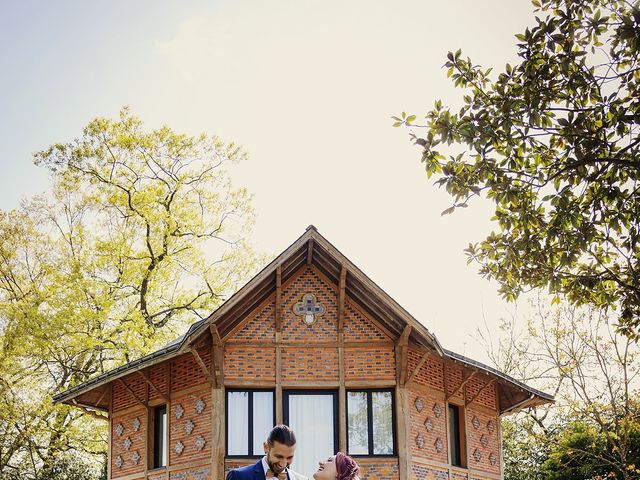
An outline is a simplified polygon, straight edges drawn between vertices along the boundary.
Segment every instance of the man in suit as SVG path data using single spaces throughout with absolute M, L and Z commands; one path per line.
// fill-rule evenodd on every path
M 296 441 L 294 432 L 287 425 L 278 425 L 273 428 L 264 444 L 264 448 L 265 456 L 255 464 L 232 470 L 228 473 L 227 480 L 309 480 L 304 476 L 299 474 L 289 469 L 289 465 L 292 463 L 295 451 Z

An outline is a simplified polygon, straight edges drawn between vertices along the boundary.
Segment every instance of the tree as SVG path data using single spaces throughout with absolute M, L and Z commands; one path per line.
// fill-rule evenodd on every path
M 554 392 L 556 404 L 527 411 L 506 423 L 503 435 L 505 442 L 505 479 L 546 479 L 573 478 L 577 479 L 603 477 L 625 479 L 637 478 L 640 471 L 640 395 L 638 389 L 638 374 L 640 366 L 640 348 L 634 340 L 615 332 L 601 312 L 577 308 L 566 304 L 550 307 L 539 298 L 535 316 L 529 319 L 523 329 L 516 318 L 504 322 L 501 330 L 505 333 L 497 344 L 491 345 L 487 333 L 481 334 L 493 362 L 514 376 L 548 391 Z
M 54 474 L 68 453 L 79 452 L 91 471 L 91 458 L 103 458 L 106 447 L 106 429 L 87 414 L 64 405 L 51 405 L 51 395 L 149 352 L 183 332 L 189 323 L 210 313 L 248 275 L 256 260 L 245 240 L 254 219 L 247 191 L 233 188 L 225 169 L 226 165 L 246 157 L 239 147 L 205 135 L 195 137 L 179 134 L 166 127 L 149 131 L 125 109 L 117 121 L 99 118 L 89 123 L 78 140 L 54 145 L 34 155 L 36 163 L 51 170 L 52 194 L 31 199 L 12 212 L 0 212 L 0 387 L 0 473 L 30 479 Z M 73 457 L 57 475 L 79 471 L 78 458 Z
M 620 469 L 620 465 L 612 464 L 606 459 L 613 453 L 607 451 L 610 447 L 606 433 L 585 421 L 575 421 L 568 425 L 558 433 L 551 443 L 551 450 L 547 458 L 541 465 L 544 478 L 550 480 L 576 480 L 614 478 L 637 478 L 639 471 L 634 465 L 629 465 L 626 473 Z M 629 447 L 635 461 L 640 460 L 638 452 L 640 445 L 640 423 L 637 419 L 628 426 L 631 426 Z
M 455 85 L 463 89 L 462 107 L 456 111 L 438 101 L 420 123 L 413 114 L 394 117 L 394 125 L 411 127 L 411 137 L 420 148 L 427 173 L 455 199 L 445 214 L 466 206 L 473 197 L 484 197 L 495 203 L 495 220 L 500 228 L 483 241 L 468 245 L 469 260 L 479 262 L 482 275 L 499 281 L 501 294 L 512 300 L 528 288 L 546 287 L 553 293 L 568 298 L 573 304 L 618 309 L 621 329 L 637 338 L 640 321 L 640 229 L 638 213 L 640 209 L 640 139 L 637 132 L 640 121 L 639 83 L 640 9 L 627 0 L 532 0 L 537 15 L 535 25 L 516 36 L 520 64 L 508 65 L 497 77 L 458 52 L 448 54 L 445 66 Z

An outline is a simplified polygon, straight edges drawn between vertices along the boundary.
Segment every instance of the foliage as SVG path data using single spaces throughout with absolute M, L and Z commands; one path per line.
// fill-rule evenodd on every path
M 504 480 L 538 480 L 542 478 L 542 464 L 547 459 L 549 447 L 545 436 L 539 434 L 531 417 L 527 416 L 520 416 L 515 420 L 511 417 L 504 418 L 501 423 L 502 435 L 502 450 L 504 465 Z
M 611 456 L 607 451 L 609 444 L 606 432 L 600 430 L 596 427 L 585 422 L 576 421 L 565 427 L 553 441 L 551 450 L 548 457 L 542 465 L 545 480 L 581 480 L 595 478 L 635 478 L 639 472 L 634 465 L 640 465 L 640 423 L 637 419 L 630 425 L 630 452 L 633 456 L 628 459 L 627 476 L 623 474 L 619 464 L 611 463 L 606 459 Z
M 89 123 L 78 140 L 54 145 L 35 154 L 36 163 L 50 169 L 53 186 L 51 194 L 26 200 L 18 209 L 0 214 L 0 399 L 0 472 L 18 471 L 22 478 L 36 478 L 39 472 L 50 472 L 66 452 L 100 456 L 106 447 L 106 428 L 76 408 L 51 404 L 50 396 L 152 350 L 181 333 L 194 320 L 206 315 L 247 276 L 254 263 L 254 255 L 244 240 L 254 220 L 247 191 L 233 188 L 224 167 L 246 156 L 238 146 L 202 135 L 196 138 L 174 132 L 168 127 L 147 131 L 140 120 L 124 110 L 117 121 L 99 118 Z
M 505 478 L 516 479 L 596 478 L 600 476 L 623 479 L 637 478 L 640 473 L 640 394 L 638 388 L 638 370 L 640 366 L 640 346 L 634 341 L 616 332 L 601 312 L 577 308 L 569 305 L 549 306 L 539 297 L 535 314 L 523 327 L 516 318 L 504 322 L 501 328 L 503 335 L 497 344 L 490 344 L 489 332 L 482 334 L 493 362 L 508 373 L 555 395 L 555 404 L 521 413 L 504 425 L 505 461 Z
M 589 304 L 598 308 L 618 308 L 620 324 L 628 335 L 636 335 L 640 320 L 640 226 L 637 213 L 640 209 L 640 140 L 637 127 L 640 122 L 639 81 L 640 7 L 624 0 L 532 0 L 537 15 L 534 26 L 517 35 L 518 65 L 507 65 L 497 77 L 458 52 L 447 54 L 446 69 L 454 84 L 464 90 L 463 106 L 457 111 L 436 100 L 434 108 L 426 114 L 424 124 L 416 124 L 416 115 L 394 116 L 395 126 L 417 127 L 411 137 L 421 148 L 426 172 L 454 198 L 454 204 L 442 214 L 467 206 L 472 197 L 482 196 L 493 202 L 499 231 L 491 233 L 485 240 L 468 246 L 469 261 L 478 261 L 484 276 L 498 280 L 502 295 L 511 300 L 528 288 L 544 287 L 578 305 Z

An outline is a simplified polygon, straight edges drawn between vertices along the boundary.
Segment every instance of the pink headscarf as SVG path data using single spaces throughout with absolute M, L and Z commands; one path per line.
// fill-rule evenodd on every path
M 338 452 L 335 457 L 335 461 L 337 473 L 337 480 L 358 480 L 359 466 L 355 460 L 341 452 Z

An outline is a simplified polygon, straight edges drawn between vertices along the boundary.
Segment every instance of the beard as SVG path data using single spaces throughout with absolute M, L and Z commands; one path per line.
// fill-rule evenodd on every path
M 285 471 L 287 467 L 286 467 L 283 469 L 281 469 L 277 466 L 272 463 L 268 455 L 266 460 L 269 467 L 269 469 L 277 475 L 278 475 L 284 471 Z

